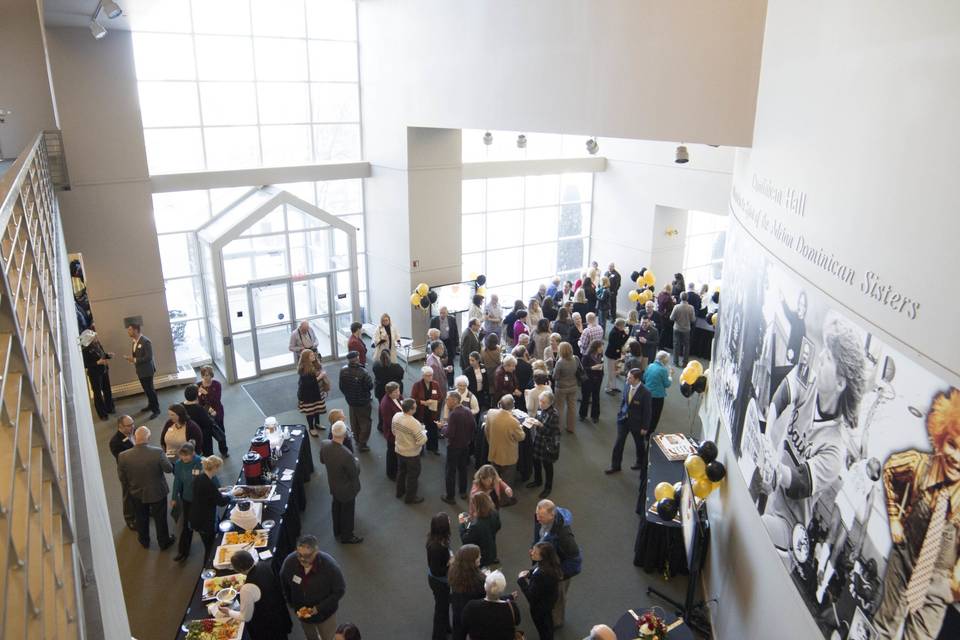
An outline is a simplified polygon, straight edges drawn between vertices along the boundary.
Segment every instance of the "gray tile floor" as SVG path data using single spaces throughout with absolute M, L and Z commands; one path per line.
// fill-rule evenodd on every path
M 334 540 L 329 522 L 330 498 L 321 465 L 307 488 L 309 507 L 304 515 L 304 531 L 319 535 L 322 546 L 340 562 L 346 576 L 347 592 L 338 612 L 338 620 L 356 622 L 366 638 L 430 638 L 433 600 L 427 583 L 424 544 L 431 515 L 446 510 L 453 520 L 465 505 L 449 506 L 441 502 L 443 456 L 427 456 L 421 481 L 426 502 L 412 507 L 396 500 L 384 472 L 385 440 L 376 434 L 371 440 L 372 452 L 361 454 L 363 489 L 357 500 L 357 533 L 366 538 L 362 545 L 342 545 Z M 678 577 L 665 582 L 661 576 L 649 575 L 631 565 L 638 518 L 634 513 L 638 483 L 636 474 L 628 471 L 614 476 L 604 476 L 615 435 L 617 398 L 601 394 L 602 411 L 599 425 L 578 422 L 576 435 L 563 434 L 552 499 L 574 512 L 574 530 L 584 553 L 584 571 L 571 583 L 566 626 L 557 632 L 557 639 L 581 639 L 595 622 L 613 623 L 626 609 L 663 604 L 649 601 L 644 589 L 651 584 L 679 598 L 686 588 L 686 578 Z M 142 550 L 134 532 L 125 529 L 115 465 L 106 445 L 115 428 L 112 420 L 95 424 L 123 588 L 133 636 L 139 640 L 172 639 L 200 572 L 201 543 L 195 536 L 192 557 L 182 565 L 173 562 L 175 551 Z M 510 591 L 515 588 L 515 574 L 529 565 L 527 550 L 531 542 L 536 491 L 518 487 L 519 504 L 503 510 L 498 545 Z M 235 455 L 226 461 L 223 478 L 235 478 L 240 469 L 240 455 L 263 416 L 239 384 L 224 386 L 228 440 Z M 688 400 L 672 388 L 659 429 L 663 432 L 694 432 L 697 395 Z M 142 395 L 119 400 L 118 410 L 134 413 L 145 404 Z M 182 398 L 182 387 L 160 391 L 162 408 Z M 525 602 L 521 608 L 528 637 L 537 637 Z M 283 422 L 303 422 L 294 407 L 277 417 Z M 149 422 L 158 443 L 162 418 Z M 625 462 L 630 460 L 633 445 L 628 441 Z M 418 367 L 410 366 L 408 376 L 411 381 Z M 337 365 L 327 364 L 327 370 L 335 374 Z M 134 415 L 140 425 L 145 414 Z M 302 637 L 298 626 L 292 638 Z

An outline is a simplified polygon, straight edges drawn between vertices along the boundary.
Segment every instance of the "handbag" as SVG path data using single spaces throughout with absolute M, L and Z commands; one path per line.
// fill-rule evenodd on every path
M 577 363 L 577 367 L 575 375 L 578 384 L 582 385 L 586 377 L 586 373 L 580 359 L 575 356 L 574 357 Z

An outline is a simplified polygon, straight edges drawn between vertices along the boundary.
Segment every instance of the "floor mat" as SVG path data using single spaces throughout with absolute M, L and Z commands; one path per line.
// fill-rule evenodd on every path
M 297 396 L 298 374 L 291 374 L 266 380 L 257 381 L 243 384 L 243 388 L 265 416 L 274 416 L 297 409 Z M 336 403 L 343 398 L 334 379 L 331 391 L 327 394 L 327 401 L 328 405 L 332 402 Z

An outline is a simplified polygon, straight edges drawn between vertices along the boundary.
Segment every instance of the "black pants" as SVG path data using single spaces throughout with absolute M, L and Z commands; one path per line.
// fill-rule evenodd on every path
M 418 456 L 407 457 L 398 455 L 397 493 L 397 498 L 404 497 L 409 501 L 417 497 L 418 485 L 418 481 L 421 471 L 421 458 Z
M 592 378 L 588 375 L 584 380 L 581 387 L 582 394 L 579 415 L 582 419 L 586 417 L 589 409 L 592 419 L 599 419 L 600 407 L 599 403 L 600 389 L 602 380 Z
M 528 481 L 533 470 L 533 438 L 531 437 L 530 430 L 526 430 L 527 435 L 524 439 L 518 443 L 518 459 L 517 468 L 518 478 L 524 482 Z
M 653 433 L 656 429 L 661 416 L 664 405 L 665 398 L 661 398 L 653 397 L 651 400 L 651 425 L 648 433 Z
M 203 433 L 202 456 L 209 456 L 213 454 L 213 445 L 214 439 L 217 443 L 221 456 L 228 452 L 226 437 L 218 423 L 214 422 L 214 428 Z
M 439 432 L 435 420 L 429 419 L 424 421 L 427 434 L 427 438 L 426 449 L 429 451 L 439 451 Z
M 99 417 L 103 420 L 115 411 L 109 376 L 109 370 L 105 367 L 98 366 L 87 370 L 92 390 L 95 409 Z M 102 368 L 102 372 L 97 370 Z
M 386 474 L 389 480 L 396 480 L 398 469 L 398 460 L 395 448 L 395 442 L 392 440 L 388 440 L 387 444 L 386 459 Z
M 137 508 L 134 500 L 125 487 L 121 484 L 122 489 L 123 513 L 125 522 L 128 526 L 132 524 L 135 528 L 138 524 L 136 516 Z
M 467 493 L 468 479 L 467 469 L 470 458 L 468 448 L 454 448 L 448 447 L 445 469 L 445 485 L 447 498 L 454 498 L 454 493 L 455 485 L 461 495 Z
M 204 532 L 204 531 L 198 532 L 203 543 L 204 547 L 203 565 L 208 567 L 208 561 L 211 561 L 214 550 L 216 546 L 215 541 L 216 536 L 213 530 Z
M 431 576 L 428 576 L 429 585 L 433 593 L 435 604 L 433 622 L 432 640 L 446 640 L 451 631 L 450 618 L 450 589 L 448 584 Z
M 190 510 L 191 504 L 189 501 L 181 500 L 182 513 L 181 515 L 182 523 L 180 535 L 178 542 L 178 550 L 180 555 L 187 555 L 191 548 L 193 536 L 193 531 L 190 525 Z
M 168 527 L 166 504 L 166 499 L 151 503 L 145 503 L 134 497 L 130 497 L 134 505 L 138 539 L 143 546 L 148 547 L 150 542 L 150 519 L 153 519 L 156 531 L 158 543 L 162 548 L 169 544 L 170 535 Z
M 531 617 L 538 632 L 539 640 L 553 640 L 554 636 L 554 626 L 552 612 L 551 608 L 544 611 L 535 611 L 531 609 Z
M 318 413 L 316 414 L 309 414 L 305 417 L 307 417 L 308 429 L 311 430 L 318 428 L 320 423 L 320 414 Z
M 554 465 L 553 461 L 540 459 L 535 457 L 533 460 L 534 482 L 539 483 L 544 482 L 544 490 L 552 490 L 552 486 L 554 474 Z
M 350 540 L 354 535 L 355 499 L 347 501 L 340 501 L 332 498 L 331 502 L 332 520 L 334 532 L 334 537 L 341 540 Z
M 618 421 L 617 426 L 617 435 L 612 454 L 611 469 L 620 469 L 625 446 L 626 439 L 628 434 L 632 436 L 635 444 L 637 465 L 641 465 L 641 458 L 643 446 L 643 437 L 638 429 L 630 429 L 627 424 Z
M 157 395 L 154 386 L 153 375 L 146 377 L 138 377 L 148 401 L 148 406 L 151 412 L 159 413 L 160 409 Z

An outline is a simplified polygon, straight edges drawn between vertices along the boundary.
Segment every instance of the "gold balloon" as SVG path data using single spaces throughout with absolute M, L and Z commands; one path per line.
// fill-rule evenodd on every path
M 695 360 L 691 360 L 686 367 L 691 369 L 695 373 L 694 377 L 694 381 L 702 375 L 704 370 L 702 365 L 699 361 Z
M 706 464 L 704 460 L 699 455 L 693 454 L 686 458 L 684 465 L 689 476 L 695 480 L 705 478 Z
M 427 295 L 429 291 L 429 286 L 425 283 L 420 283 L 415 290 L 417 294 L 422 297 Z
M 484 296 L 486 295 L 486 290 L 485 286 L 479 286 L 476 291 L 477 295 Z
M 714 313 L 711 317 L 710 321 L 713 326 L 716 326 L 718 322 L 718 313 Z
M 645 284 L 651 286 L 655 285 L 656 281 L 653 271 L 647 270 L 644 274 L 643 279 Z
M 411 294 L 410 301 L 413 306 L 418 306 L 420 305 L 421 297 L 417 292 L 415 292 Z
M 637 290 L 631 290 L 628 295 L 629 300 L 633 302 L 637 302 L 639 298 L 640 294 Z
M 645 280 L 644 276 L 639 276 L 636 280 L 636 284 L 638 288 L 641 288 L 645 286 Z
M 473 280 L 474 282 L 477 278 L 479 273 L 475 272 L 470 272 L 469 277 L 468 275 L 468 280 Z
M 659 482 L 655 488 L 655 497 L 657 501 L 666 498 L 675 499 L 676 496 L 673 485 L 667 482 Z
M 700 499 L 706 499 L 712 491 L 714 487 L 713 483 L 708 478 L 696 478 L 693 483 L 693 492 L 696 497 Z

